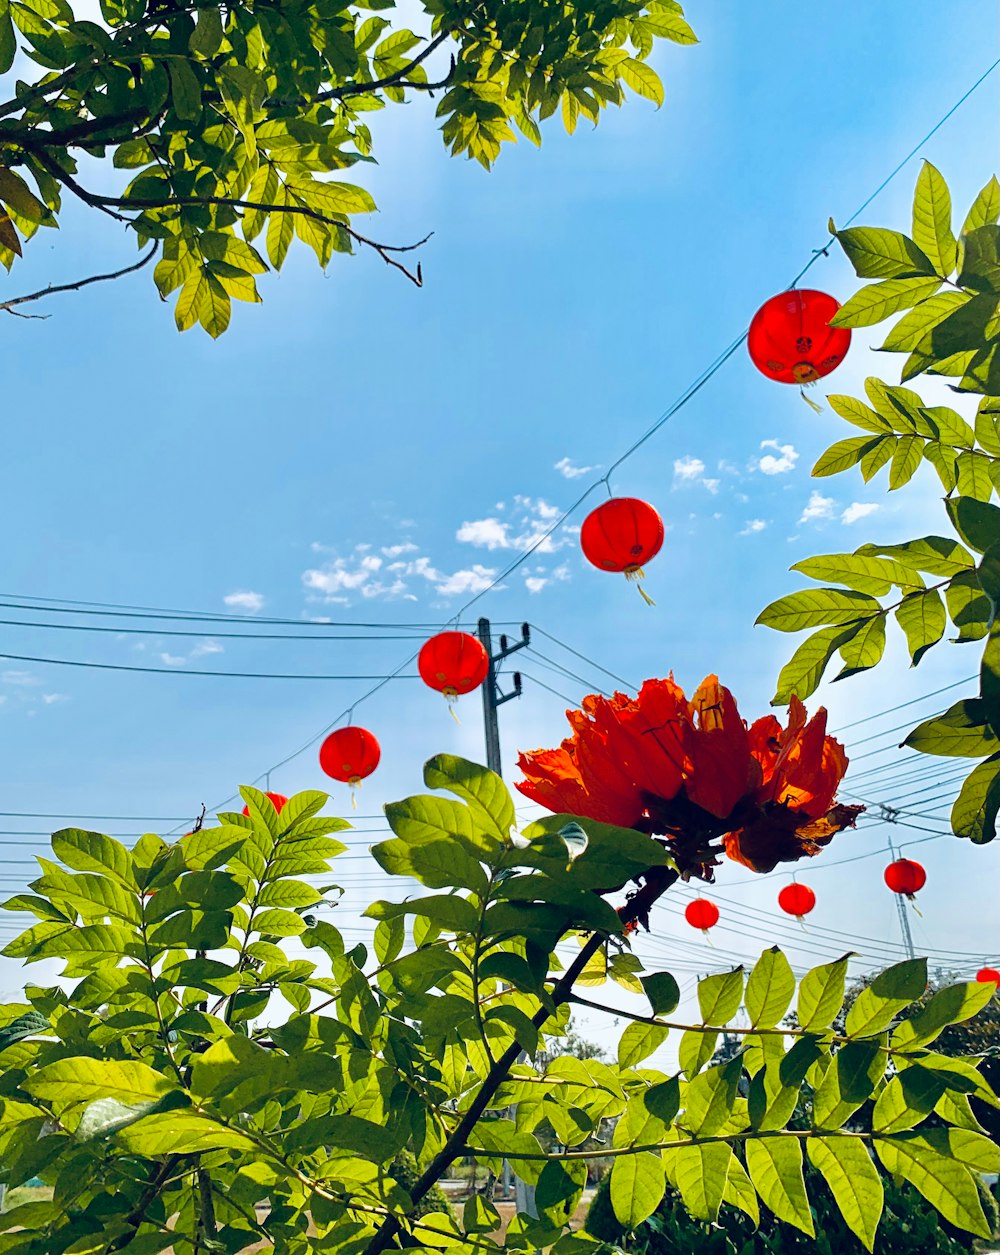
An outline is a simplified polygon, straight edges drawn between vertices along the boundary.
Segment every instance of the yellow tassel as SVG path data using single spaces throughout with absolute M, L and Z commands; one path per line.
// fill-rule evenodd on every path
M 352 787 L 351 796 L 351 802 L 352 810 L 357 811 L 357 800 L 356 791 Z
M 652 607 L 655 607 L 656 603 L 645 591 L 641 584 L 637 584 L 637 590 L 646 604 Z
M 907 895 L 909 902 L 912 908 L 919 917 L 923 918 L 922 911 L 917 907 L 915 897 L 912 895 Z
M 448 708 L 451 716 L 458 725 L 461 726 L 461 722 L 456 712 L 454 703 L 449 702 Z
M 655 602 L 648 595 L 643 588 L 641 582 L 646 576 L 642 567 L 638 565 L 626 567 L 624 573 L 627 580 L 631 582 L 635 582 L 639 593 L 648 606 L 655 606 Z
M 823 407 L 808 396 L 804 388 L 800 388 L 800 394 L 802 398 L 806 403 L 815 413 L 819 414 L 823 412 Z

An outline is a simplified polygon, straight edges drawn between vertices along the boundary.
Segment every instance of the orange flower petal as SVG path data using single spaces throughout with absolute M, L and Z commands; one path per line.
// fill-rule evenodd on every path
M 716 676 L 709 676 L 695 693 L 690 709 L 697 718 L 697 726 L 689 726 L 687 733 L 687 748 L 691 764 L 690 772 L 685 784 L 687 796 L 694 803 L 718 818 L 726 818 L 747 792 L 751 777 L 751 759 L 748 732 L 730 691 L 719 684 Z

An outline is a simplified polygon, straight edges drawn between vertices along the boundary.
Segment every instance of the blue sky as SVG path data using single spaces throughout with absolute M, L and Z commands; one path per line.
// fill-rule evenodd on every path
M 659 112 L 638 99 L 570 138 L 550 123 L 542 150 L 509 146 L 492 174 L 445 155 L 427 101 L 376 118 L 377 167 L 365 172 L 381 209 L 371 233 L 397 243 L 435 232 L 422 254 L 426 286 L 418 291 L 372 256 L 336 258 L 325 276 L 299 247 L 279 278 L 264 277 L 262 307 L 237 307 L 229 334 L 214 344 L 197 329 L 179 337 L 147 274 L 50 301 L 48 322 L 5 321 L 5 591 L 30 596 L 277 616 L 426 624 L 446 621 L 589 483 L 644 430 L 824 241 L 828 216 L 842 222 L 989 64 L 998 19 L 973 0 L 839 6 L 835 12 L 774 0 L 762 7 L 709 2 L 689 9 L 702 44 L 656 54 L 667 102 Z M 587 568 L 568 529 L 475 607 L 498 621 L 532 623 L 629 680 L 672 671 L 690 688 L 713 670 L 734 690 L 748 719 L 764 712 L 792 640 L 751 626 L 760 607 L 798 584 L 786 567 L 805 555 L 940 530 L 937 482 L 923 476 L 894 498 L 850 475 L 810 484 L 808 468 L 844 425 L 756 373 L 742 349 L 683 411 L 613 477 L 615 491 L 651 499 L 667 521 L 666 545 L 647 573 L 653 611 L 622 581 Z M 106 824 L 125 834 L 218 801 L 311 738 L 369 685 L 186 677 L 188 669 L 378 674 L 393 670 L 420 640 L 309 642 L 118 636 L 5 627 L 3 653 L 171 667 L 172 675 L 119 674 L 0 660 L 5 811 L 149 816 L 147 824 Z M 416 679 L 389 684 L 354 716 L 378 733 L 385 760 L 363 793 L 362 815 L 420 786 L 420 763 L 440 749 L 481 757 L 480 709 L 467 697 L 458 727 Z M 917 943 L 936 952 L 995 953 L 1000 942 L 983 920 L 992 904 L 998 855 L 942 839 L 921 846 L 931 876 Z M 733 869 L 718 890 L 743 914 L 711 950 L 667 913 L 647 951 L 692 973 L 756 951 L 777 931 L 769 914 L 780 880 L 756 881 Z M 58 237 L 43 232 L 3 288 L 12 294 L 127 263 L 133 254 L 112 223 L 69 209 Z M 896 645 L 876 675 L 822 690 L 837 727 L 973 674 L 976 658 L 941 646 L 913 673 Z M 814 872 L 818 927 L 898 943 L 896 911 L 875 858 Z M 922 151 L 949 179 L 960 214 L 992 172 L 998 131 L 995 75 Z M 528 679 L 524 697 L 502 709 L 507 776 L 517 748 L 557 743 L 566 703 Z M 542 658 L 521 655 L 525 671 L 576 700 L 602 676 L 536 633 Z M 359 844 L 345 868 L 345 924 L 383 887 Z M 899 370 L 859 338 L 828 390 L 857 393 L 866 374 Z M 862 218 L 907 229 L 915 159 Z M 25 876 L 40 820 L 8 818 L 6 886 Z M 893 801 L 893 729 L 906 713 L 858 729 L 887 768 L 877 800 Z M 272 776 L 280 792 L 323 785 L 312 750 Z M 844 299 L 854 288 L 848 267 L 834 255 L 814 266 L 810 281 Z M 838 838 L 827 861 L 885 847 L 886 829 L 873 825 Z M 798 966 L 847 947 L 794 930 Z M 546 670 L 549 658 L 579 673 L 586 683 Z M 872 944 L 862 967 L 889 953 Z M 941 811 L 916 822 L 941 829 Z

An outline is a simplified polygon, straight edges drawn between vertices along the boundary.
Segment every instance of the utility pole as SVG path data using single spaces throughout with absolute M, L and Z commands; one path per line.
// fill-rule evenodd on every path
M 909 959 L 915 959 L 916 955 L 908 915 L 908 909 L 902 894 L 896 895 L 897 908 L 904 945 Z
M 502 694 L 497 679 L 497 668 L 507 657 L 530 644 L 530 629 L 527 623 L 521 624 L 521 640 L 511 645 L 505 635 L 499 637 L 499 652 L 494 655 L 490 620 L 481 617 L 478 622 L 478 636 L 486 651 L 489 661 L 487 677 L 482 687 L 486 754 L 488 769 L 502 776 L 502 762 L 499 737 L 498 708 L 506 702 L 521 695 L 522 684 L 520 672 L 513 673 L 513 690 Z M 527 1185 L 516 1175 L 514 1181 L 515 1188 L 516 1210 L 537 1218 L 534 1187 Z M 512 1172 L 509 1161 L 505 1159 L 503 1163 L 502 1178 L 504 1199 L 509 1198 Z M 515 1116 L 516 1107 L 510 1110 L 511 1117 Z
M 521 695 L 522 685 L 520 673 L 516 671 L 513 676 L 514 687 L 509 693 L 501 693 L 497 679 L 497 668 L 507 657 L 530 644 L 530 628 L 527 623 L 521 624 L 521 639 L 511 645 L 505 634 L 499 637 L 499 651 L 494 655 L 492 643 L 491 624 L 487 618 L 480 618 L 478 622 L 478 636 L 486 651 L 489 661 L 489 667 L 486 679 L 482 687 L 487 767 L 498 775 L 502 775 L 498 719 L 497 712 L 499 707 L 508 701 Z

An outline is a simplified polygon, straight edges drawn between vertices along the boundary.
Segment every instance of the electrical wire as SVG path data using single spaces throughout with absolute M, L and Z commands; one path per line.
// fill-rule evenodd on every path
M 418 679 L 419 675 L 400 675 L 401 668 L 387 676 L 360 674 L 332 674 L 278 673 L 224 671 L 183 667 L 151 667 L 43 657 L 25 656 L 0 652 L 0 659 L 13 661 L 91 669 L 150 674 L 160 674 L 249 679 L 325 681 L 338 681 L 355 682 L 361 680 L 380 680 L 380 685 L 394 679 Z M 403 666 L 415 658 L 415 653 Z
M 206 638 L 293 641 L 307 641 L 325 644 L 331 640 L 358 641 L 393 641 L 414 639 L 417 631 L 379 635 L 360 633 L 351 634 L 277 633 L 216 631 L 199 631 L 176 629 L 142 628 L 88 624 L 51 623 L 10 619 L 0 619 L 0 626 L 7 626 L 78 632 L 109 634 L 119 637 L 133 635 L 178 638 Z

